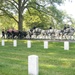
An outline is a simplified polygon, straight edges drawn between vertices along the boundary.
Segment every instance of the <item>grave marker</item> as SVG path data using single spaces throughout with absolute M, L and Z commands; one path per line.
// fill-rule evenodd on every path
M 48 41 L 44 41 L 44 49 L 48 49 Z
M 17 45 L 17 40 L 13 40 L 13 46 L 16 47 Z
M 27 42 L 27 48 L 31 48 L 31 41 L 29 39 Z
M 5 46 L 5 42 L 6 41 L 2 40 L 2 46 Z
M 37 71 L 39 71 L 38 66 L 38 56 L 36 55 L 32 55 L 28 56 L 28 75 L 38 75 L 39 72 Z
M 69 42 L 68 41 L 64 41 L 64 50 L 69 50 Z

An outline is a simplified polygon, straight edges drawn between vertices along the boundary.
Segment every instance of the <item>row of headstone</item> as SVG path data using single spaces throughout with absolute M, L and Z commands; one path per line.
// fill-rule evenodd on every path
M 37 55 L 29 55 L 28 58 L 28 75 L 39 75 L 39 70 L 38 57 Z M 69 50 L 69 43 L 70 42 L 66 41 L 64 43 L 64 48 L 65 50 Z M 44 48 L 48 48 L 48 41 L 44 41 Z M 31 45 L 31 41 L 28 41 L 28 45 L 30 46 L 28 46 L 30 49 Z
M 39 75 L 39 69 L 38 60 L 38 56 L 36 55 L 32 55 L 28 56 L 28 75 Z M 66 41 L 64 43 L 64 50 L 69 50 L 69 43 L 70 42 Z M 46 48 L 47 50 L 48 46 L 48 41 L 44 41 L 44 48 Z M 30 49 L 31 45 L 31 41 L 28 41 L 28 46 Z
M 13 46 L 16 47 L 17 45 L 17 40 L 13 40 Z M 2 40 L 2 46 L 5 46 L 5 42 L 6 41 Z
M 70 42 L 66 41 L 64 43 L 64 50 L 69 50 L 69 43 Z M 48 41 L 45 40 L 44 43 L 44 49 L 48 49 Z M 28 40 L 27 43 L 27 48 L 31 48 L 31 40 Z M 13 46 L 16 47 L 17 45 L 17 40 L 13 40 Z M 5 42 L 6 41 L 2 40 L 2 46 L 5 46 Z
M 69 50 L 69 42 L 68 41 L 64 41 L 64 50 Z M 48 41 L 44 41 L 44 49 L 48 49 Z M 32 41 L 28 40 L 27 45 L 28 48 L 31 48 L 31 42 Z

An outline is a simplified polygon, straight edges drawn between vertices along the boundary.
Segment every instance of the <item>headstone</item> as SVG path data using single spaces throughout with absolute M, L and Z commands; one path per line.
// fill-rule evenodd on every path
M 6 41 L 2 40 L 2 46 L 5 46 L 5 42 Z
M 44 41 L 44 49 L 48 49 L 48 41 Z
M 27 48 L 31 48 L 31 41 L 29 39 L 27 42 Z
M 28 56 L 28 75 L 38 75 L 39 71 L 38 64 L 38 56 L 36 55 L 32 55 Z
M 16 47 L 17 45 L 17 40 L 13 40 L 13 46 Z
M 64 50 L 69 50 L 69 42 L 68 41 L 64 41 Z

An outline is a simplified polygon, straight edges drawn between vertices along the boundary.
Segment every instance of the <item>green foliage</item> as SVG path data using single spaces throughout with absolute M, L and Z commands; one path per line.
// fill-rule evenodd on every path
M 62 23 L 63 25 L 63 21 L 64 17 L 63 19 L 64 15 L 63 12 L 58 10 L 57 8 L 53 6 L 49 6 L 48 8 L 49 12 L 48 13 L 50 14 L 47 14 L 43 12 L 38 12 L 38 11 L 31 8 L 28 10 L 31 11 L 30 13 L 27 11 L 25 15 L 25 22 L 27 26 L 32 27 L 36 25 L 37 27 L 48 28 L 51 26 L 55 28 L 61 27 Z
M 1 25 L 0 23 L 0 29 L 5 29 L 6 30 L 10 28 L 14 28 L 17 29 L 17 27 L 16 23 L 13 19 L 8 17 L 9 16 L 4 15 L 6 16 L 2 16 L 0 17 L 0 21 Z
M 49 24 L 49 16 L 45 15 L 45 13 L 41 12 L 43 13 L 36 11 L 38 10 L 35 10 L 31 8 L 31 10 L 30 8 L 31 13 L 28 13 L 28 11 L 26 12 L 25 17 L 25 22 L 27 26 L 32 27 L 34 26 L 44 28 L 46 27 L 46 29 Z
M 17 26 L 19 30 L 23 30 L 24 27 L 27 27 L 23 25 L 28 25 L 26 26 L 31 27 L 35 25 L 38 26 L 45 28 L 48 28 L 49 26 L 50 25 L 54 27 L 59 27 L 56 25 L 58 25 L 62 24 L 62 20 L 63 20 L 62 16 L 63 16 L 61 12 L 58 10 L 57 9 L 55 6 L 57 5 L 55 4 L 59 5 L 63 3 L 64 3 L 65 0 L 0 0 L 0 11 L 1 11 L 3 15 L 7 15 L 14 20 L 17 24 Z M 27 13 L 30 14 L 33 14 L 29 16 L 28 16 Z M 26 12 L 26 15 L 24 15 L 25 13 Z M 25 11 L 27 10 L 27 12 Z M 10 25 L 10 22 L 9 23 Z M 25 23 L 27 24 L 24 24 Z

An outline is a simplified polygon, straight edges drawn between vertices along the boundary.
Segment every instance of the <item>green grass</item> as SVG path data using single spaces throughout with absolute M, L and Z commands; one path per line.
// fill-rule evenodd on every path
M 49 47 L 48 49 L 44 49 L 43 45 L 43 41 L 34 41 L 33 39 L 32 43 L 32 47 L 31 48 L 27 48 L 27 43 L 26 45 L 27 41 L 25 40 L 18 40 L 18 45 L 17 47 L 13 47 L 13 41 L 11 40 L 5 40 L 5 46 L 1 46 L 0 44 L 0 75 L 28 75 L 28 56 L 31 55 L 38 55 L 39 59 L 39 75 L 75 75 L 75 43 L 70 43 L 70 50 L 64 50 L 64 46 L 63 42 L 49 42 Z M 1 40 L 0 42 L 1 44 Z

